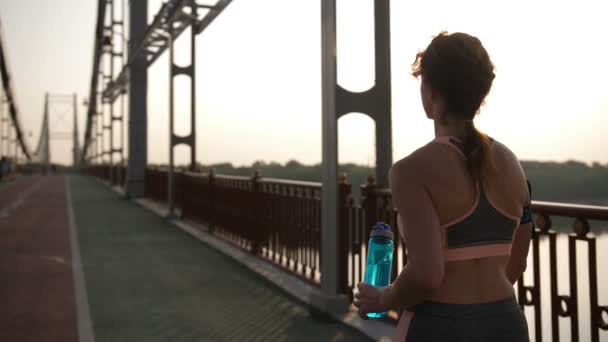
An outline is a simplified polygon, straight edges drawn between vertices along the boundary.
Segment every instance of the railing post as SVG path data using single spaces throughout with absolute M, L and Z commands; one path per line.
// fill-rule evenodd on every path
M 151 182 L 152 178 L 152 173 L 151 175 L 152 170 L 151 167 L 148 167 L 144 169 L 144 175 L 143 180 L 144 182 L 142 188 L 143 193 L 143 197 L 150 197 L 154 190 Z
M 375 191 L 378 187 L 373 176 L 369 176 L 367 180 L 367 184 L 362 188 L 362 208 L 364 212 L 364 228 L 365 234 L 363 237 L 364 244 L 369 238 L 370 230 L 375 224 L 379 220 L 378 209 L 377 196 Z
M 250 215 L 252 226 L 248 229 L 253 229 L 252 235 L 252 239 L 251 254 L 261 254 L 262 248 L 262 244 L 264 240 L 264 236 L 263 232 L 265 228 L 263 224 L 262 216 L 264 212 L 262 207 L 263 203 L 260 197 L 261 189 L 261 182 L 260 184 L 261 174 L 260 170 L 256 170 L 251 180 L 252 183 L 251 188 L 252 193 L 250 205 L 251 215 Z
M 174 185 L 175 189 L 174 204 L 176 209 L 174 214 L 176 218 L 181 219 L 183 216 L 183 195 L 184 191 L 183 184 L 183 176 L 185 171 L 180 168 L 174 172 Z
M 337 233 L 338 237 L 337 242 L 338 260 L 338 279 L 340 292 L 350 297 L 348 283 L 348 259 L 350 242 L 348 238 L 349 225 L 348 218 L 348 211 L 352 204 L 352 186 L 348 182 L 347 176 L 344 172 L 339 179 L 339 213 L 337 229 Z
M 213 169 L 210 169 L 208 177 L 209 179 L 208 183 L 209 185 L 209 216 L 208 229 L 211 234 L 215 228 L 215 224 L 214 220 L 216 215 L 215 210 L 215 191 L 216 193 L 215 184 L 215 173 Z

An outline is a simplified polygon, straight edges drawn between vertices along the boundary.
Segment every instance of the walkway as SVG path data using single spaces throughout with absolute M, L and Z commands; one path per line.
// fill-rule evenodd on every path
M 0 189 L 0 304 L 0 341 L 76 341 L 77 331 L 73 279 L 71 265 L 69 222 L 66 209 L 65 182 L 62 177 L 26 177 L 4 185 Z
M 206 246 L 157 216 L 122 198 L 94 179 L 73 175 L 69 180 L 74 214 L 95 341 L 369 341 L 366 337 L 340 324 L 319 322 L 310 317 L 307 308 L 231 259 Z M 76 341 L 77 320 L 69 241 L 69 217 L 66 207 L 65 178 L 57 176 L 33 179 L 27 178 L 18 181 L 37 186 L 8 217 L 0 218 L 0 300 L 10 299 L 10 306 L 0 306 L 0 341 Z M 0 197 L 15 196 L 16 185 L 0 188 Z

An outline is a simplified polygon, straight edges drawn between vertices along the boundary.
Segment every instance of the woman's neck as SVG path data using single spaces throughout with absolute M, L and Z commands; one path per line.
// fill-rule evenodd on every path
M 451 136 L 459 138 L 463 138 L 465 135 L 465 122 L 461 120 L 448 122 L 439 122 L 439 120 L 434 120 L 435 137 L 446 136 Z

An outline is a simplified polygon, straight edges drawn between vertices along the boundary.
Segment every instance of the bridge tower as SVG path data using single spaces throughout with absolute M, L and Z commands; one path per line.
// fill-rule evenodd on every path
M 330 312 L 345 310 L 347 304 L 346 299 L 341 293 L 340 285 L 343 281 L 344 274 L 340 274 L 339 269 L 346 269 L 339 264 L 345 262 L 338 255 L 340 243 L 343 238 L 338 217 L 338 121 L 341 116 L 354 112 L 364 113 L 374 120 L 376 135 L 376 180 L 379 186 L 388 186 L 388 173 L 392 163 L 391 84 L 390 35 L 390 6 L 387 0 L 374 0 L 375 58 L 375 84 L 369 90 L 359 93 L 349 91 L 341 87 L 337 82 L 336 9 L 336 0 L 322 0 L 321 18 L 322 32 L 322 161 L 323 168 L 322 173 L 322 247 L 321 252 L 323 256 L 321 286 L 326 297 L 316 299 L 319 305 L 324 306 Z
M 79 162 L 79 149 L 80 151 L 78 136 L 77 109 L 77 94 L 52 94 L 46 93 L 43 114 L 43 119 L 37 147 L 33 153 L 34 161 L 40 163 L 44 167 L 49 168 L 51 163 L 51 140 L 60 141 L 72 141 L 72 160 L 73 166 L 77 166 Z M 70 111 L 72 112 L 73 127 L 71 132 L 65 128 L 69 126 L 66 121 Z M 51 120 L 55 120 L 53 127 L 51 130 Z

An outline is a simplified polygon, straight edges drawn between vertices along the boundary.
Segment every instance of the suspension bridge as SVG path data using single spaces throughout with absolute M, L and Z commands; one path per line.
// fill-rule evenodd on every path
M 343 341 L 390 340 L 399 313 L 391 311 L 385 320 L 362 321 L 351 304 L 354 286 L 362 280 L 369 229 L 376 221 L 397 222 L 387 178 L 392 159 L 391 104 L 390 14 L 389 1 L 374 0 L 374 32 L 375 84 L 364 92 L 351 92 L 338 84 L 336 53 L 336 0 L 321 0 L 322 92 L 322 183 L 269 178 L 257 172 L 248 177 L 229 176 L 197 168 L 196 41 L 230 6 L 231 0 L 167 0 L 148 22 L 148 1 L 98 0 L 93 57 L 83 137 L 78 132 L 76 95 L 46 94 L 41 131 L 34 151 L 27 146 L 8 61 L 0 31 L 0 69 L 2 77 L 2 100 L 0 104 L 0 154 L 12 162 L 12 178 L 0 184 L 0 296 L 7 304 L 0 307 L 0 340 L 7 341 Z M 530 267 L 515 286 L 535 341 L 608 341 L 608 292 L 598 264 L 607 241 L 599 239 L 597 230 L 608 222 L 608 208 L 535 201 L 536 235 L 531 246 Z M 338 119 L 352 112 L 367 114 L 375 123 L 376 171 L 361 188 L 362 198 L 356 201 L 346 175 L 338 176 Z M 167 167 L 153 168 L 148 164 L 148 69 L 163 55 L 168 54 L 169 98 L 169 160 Z M 190 77 L 190 132 L 182 136 L 175 131 L 175 77 Z M 67 175 L 52 173 L 51 144 L 64 140 L 72 141 L 73 174 Z M 185 38 L 189 45 L 190 65 L 175 64 L 176 40 Z M 393 277 L 407 261 L 405 244 L 396 237 Z M 176 168 L 174 153 L 176 146 L 188 146 L 190 159 L 187 168 Z M 73 116 L 73 128 L 55 131 L 50 123 L 67 115 Z M 553 223 L 564 219 L 571 225 L 564 230 L 555 230 Z M 558 252 L 569 257 L 565 266 L 558 268 Z

